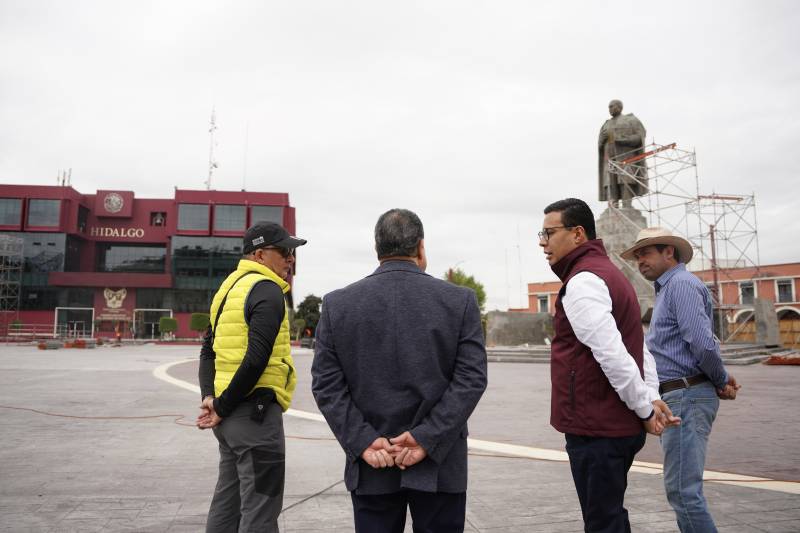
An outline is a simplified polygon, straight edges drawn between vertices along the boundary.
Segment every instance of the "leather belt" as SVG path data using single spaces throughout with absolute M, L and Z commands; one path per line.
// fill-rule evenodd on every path
M 690 387 L 698 384 L 710 381 L 708 377 L 703 374 L 693 376 L 675 379 L 660 383 L 659 388 L 659 393 L 663 394 L 667 392 Z

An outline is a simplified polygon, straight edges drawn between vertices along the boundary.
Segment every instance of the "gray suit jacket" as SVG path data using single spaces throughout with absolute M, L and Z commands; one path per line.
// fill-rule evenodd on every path
M 484 392 L 487 382 L 487 363 L 479 310 L 474 292 L 427 275 L 410 261 L 385 261 L 374 273 L 362 280 L 325 296 L 316 333 L 316 347 L 312 370 L 312 389 L 316 402 L 346 454 L 345 481 L 348 490 L 363 494 L 385 494 L 407 488 L 430 492 L 465 492 L 467 485 L 467 420 Z M 408 429 L 429 455 L 423 461 L 403 471 L 397 468 L 373 469 L 359 457 L 378 436 L 395 437 Z

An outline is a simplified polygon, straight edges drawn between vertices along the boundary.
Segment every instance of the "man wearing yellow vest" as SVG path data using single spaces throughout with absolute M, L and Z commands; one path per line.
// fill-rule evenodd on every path
M 220 460 L 219 474 L 206 525 L 206 532 L 279 532 L 277 520 L 282 506 L 285 470 L 285 448 L 282 414 L 289 407 L 296 382 L 296 375 L 290 353 L 290 333 L 284 295 L 290 288 L 286 280 L 292 271 L 295 249 L 308 241 L 291 236 L 280 224 L 259 221 L 245 232 L 242 258 L 237 267 L 224 281 L 212 301 L 209 326 L 200 355 L 199 377 L 202 397 L 201 413 L 196 423 L 200 429 L 212 428 L 219 443 Z

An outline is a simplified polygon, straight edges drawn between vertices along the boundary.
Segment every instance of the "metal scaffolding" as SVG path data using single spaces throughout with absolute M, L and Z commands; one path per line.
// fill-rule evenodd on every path
M 709 284 L 720 324 L 724 315 L 729 323 L 734 322 L 733 317 L 739 310 L 751 308 L 750 304 L 744 304 L 738 291 L 734 302 L 721 303 L 721 283 L 725 280 L 733 280 L 730 269 L 753 268 L 750 282 L 759 275 L 760 263 L 755 196 L 738 194 L 701 194 L 695 152 L 678 148 L 676 143 L 661 145 L 654 142 L 645 147 L 642 153 L 629 152 L 608 160 L 608 172 L 620 177 L 628 191 L 632 192 L 631 184 L 638 184 L 647 189 L 647 193 L 629 200 L 631 206 L 644 214 L 649 226 L 662 226 L 686 238 L 693 246 L 695 253 L 689 268 L 694 271 L 711 271 L 714 280 Z M 630 220 L 610 201 L 609 208 L 616 210 L 623 218 Z M 738 329 L 724 335 L 726 341 L 737 334 Z M 647 164 L 646 176 L 641 170 L 642 163 Z
M 18 319 L 19 313 L 22 282 L 23 263 L 23 238 L 0 233 L 0 335 L 7 336 L 10 326 Z

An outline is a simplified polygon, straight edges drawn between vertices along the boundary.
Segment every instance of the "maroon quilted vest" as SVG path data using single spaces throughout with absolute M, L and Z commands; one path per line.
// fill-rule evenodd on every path
M 609 437 L 633 436 L 643 431 L 642 423 L 636 414 L 625 405 L 611 385 L 587 346 L 578 341 L 564 311 L 562 303 L 569 279 L 580 272 L 588 271 L 600 277 L 609 289 L 612 305 L 612 314 L 627 350 L 632 355 L 643 376 L 643 342 L 644 338 L 638 301 L 634 288 L 621 272 L 609 259 L 601 240 L 595 239 L 581 245 L 554 265 L 551 270 L 564 282 L 557 299 L 554 321 L 555 334 L 551 346 L 551 425 L 560 432 L 586 436 Z

